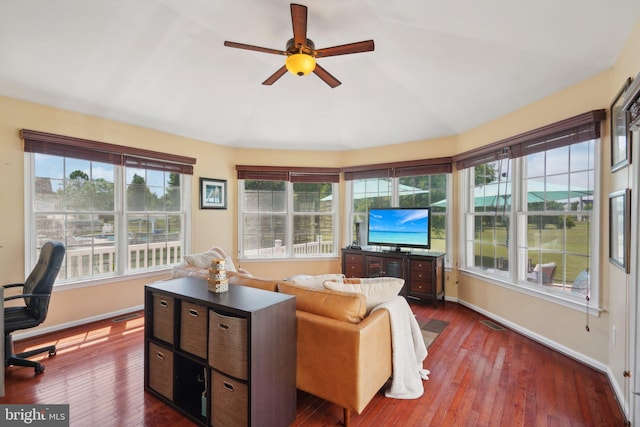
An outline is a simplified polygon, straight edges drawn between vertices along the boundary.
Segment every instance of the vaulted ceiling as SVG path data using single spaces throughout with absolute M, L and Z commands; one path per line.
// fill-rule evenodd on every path
M 302 77 L 287 73 L 270 87 L 260 84 L 284 64 L 284 56 L 223 47 L 225 40 L 284 50 L 287 40 L 293 37 L 289 2 L 281 0 L 54 0 L 0 0 L 0 94 L 228 146 L 313 150 L 348 150 L 428 139 L 461 133 L 610 68 L 640 17 L 640 0 L 456 0 L 416 0 L 396 1 L 370 0 L 309 0 L 300 2 L 308 7 L 308 37 L 320 48 L 373 39 L 376 51 L 318 59 L 318 63 L 343 83 L 333 90 L 314 74 Z

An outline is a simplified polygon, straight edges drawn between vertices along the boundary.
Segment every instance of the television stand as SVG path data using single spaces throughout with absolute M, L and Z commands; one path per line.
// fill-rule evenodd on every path
M 400 294 L 408 298 L 422 300 L 431 300 L 436 308 L 440 297 L 444 302 L 445 290 L 444 261 L 445 253 L 431 252 L 424 254 L 390 250 L 354 250 L 346 247 L 342 251 L 342 272 L 348 278 L 377 277 L 397 277 L 405 280 L 405 284 Z

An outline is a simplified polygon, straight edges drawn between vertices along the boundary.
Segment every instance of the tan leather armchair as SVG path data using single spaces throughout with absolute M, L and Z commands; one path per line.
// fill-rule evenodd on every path
M 296 295 L 297 341 L 297 388 L 343 407 L 345 427 L 349 425 L 350 411 L 361 413 L 374 396 L 385 384 L 392 374 L 392 355 L 390 318 L 387 310 L 376 311 L 365 317 L 366 309 L 366 301 L 363 296 L 335 291 L 302 289 L 284 282 L 278 283 L 279 291 Z

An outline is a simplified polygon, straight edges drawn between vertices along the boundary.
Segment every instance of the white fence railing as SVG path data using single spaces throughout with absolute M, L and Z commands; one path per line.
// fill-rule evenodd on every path
M 107 246 L 68 247 L 66 254 L 67 278 L 86 276 L 114 272 L 116 263 L 116 254 L 115 245 Z M 179 263 L 183 257 L 181 243 L 178 241 L 143 244 L 134 244 L 128 245 L 127 265 L 129 270 L 133 270 L 165 265 Z
M 292 256 L 306 256 L 329 255 L 334 254 L 334 246 L 333 241 L 324 241 L 320 235 L 316 241 L 294 244 L 292 247 Z M 284 257 L 287 253 L 287 248 L 281 244 L 281 240 L 276 240 L 273 245 L 275 246 L 243 251 L 245 256 L 254 257 L 260 257 L 275 256 Z

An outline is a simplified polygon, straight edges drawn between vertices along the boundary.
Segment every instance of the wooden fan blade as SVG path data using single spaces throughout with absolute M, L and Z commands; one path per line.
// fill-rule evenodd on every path
M 307 35 L 307 6 L 292 3 L 290 6 L 292 22 L 294 41 L 295 45 L 306 45 Z
M 282 76 L 287 73 L 287 69 L 286 66 L 283 66 L 279 69 L 262 83 L 264 85 L 271 85 L 277 81 Z
M 229 41 L 225 41 L 223 46 L 242 49 L 267 53 L 271 54 L 288 55 L 287 52 L 279 50 L 251 45 Z
M 320 57 L 325 57 L 357 53 L 365 52 L 374 50 L 374 40 L 368 40 L 366 41 L 356 42 L 342 45 L 319 49 L 320 50 L 315 51 L 315 56 L 319 58 Z
M 332 88 L 339 86 L 342 83 L 338 80 L 326 70 L 316 63 L 316 64 L 315 68 L 313 72 L 321 79 L 326 83 Z

